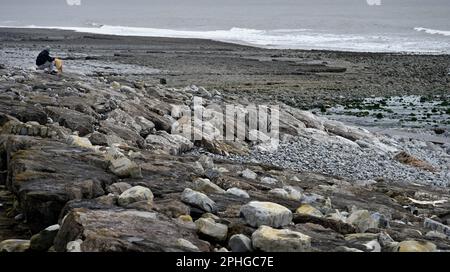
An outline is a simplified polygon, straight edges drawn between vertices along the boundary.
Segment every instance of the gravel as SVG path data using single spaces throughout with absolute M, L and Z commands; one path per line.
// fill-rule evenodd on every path
M 279 148 L 274 152 L 263 152 L 253 148 L 248 156 L 231 155 L 226 157 L 211 154 L 211 156 L 237 162 L 248 162 L 268 164 L 299 171 L 314 172 L 346 178 L 352 180 L 371 180 L 381 178 L 389 181 L 410 182 L 443 186 L 450 186 L 450 157 L 447 152 L 449 147 L 416 141 L 399 141 L 401 149 L 437 167 L 440 171 L 433 173 L 403 164 L 392 159 L 395 154 L 389 153 L 384 153 L 367 148 L 356 147 L 348 145 L 341 145 L 319 141 L 302 137 L 297 137 L 287 141 L 281 142 Z

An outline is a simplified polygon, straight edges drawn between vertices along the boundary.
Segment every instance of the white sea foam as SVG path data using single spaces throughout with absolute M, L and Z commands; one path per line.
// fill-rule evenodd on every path
M 431 29 L 427 28 L 419 27 L 415 27 L 417 28 L 413 28 L 417 31 L 422 32 L 422 31 L 429 34 L 435 34 L 447 36 L 450 36 L 450 31 L 440 30 Z
M 86 33 L 127 36 L 154 37 L 189 38 L 198 38 L 256 46 L 268 48 L 283 49 L 315 49 L 349 51 L 370 52 L 403 52 L 426 53 L 450 53 L 450 46 L 448 42 L 435 39 L 429 39 L 405 37 L 374 35 L 334 34 L 306 29 L 286 29 L 264 30 L 241 28 L 232 28 L 228 30 L 213 30 L 207 31 L 166 29 L 135 27 L 116 26 L 95 24 L 95 27 L 62 27 L 25 26 L 28 28 L 40 28 L 69 30 Z

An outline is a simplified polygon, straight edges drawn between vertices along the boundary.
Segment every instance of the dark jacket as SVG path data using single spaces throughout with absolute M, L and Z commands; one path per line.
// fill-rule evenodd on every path
M 51 57 L 50 58 L 49 51 L 45 50 L 43 50 L 38 56 L 36 60 L 36 65 L 39 66 L 45 64 L 47 62 L 52 62 L 56 59 Z

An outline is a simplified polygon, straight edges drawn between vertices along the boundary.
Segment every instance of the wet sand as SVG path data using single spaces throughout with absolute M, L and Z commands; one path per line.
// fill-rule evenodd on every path
M 450 55 L 419 55 L 292 50 L 271 50 L 198 39 L 151 38 L 97 35 L 56 30 L 22 29 L 0 29 L 0 50 L 2 54 L 0 62 L 9 61 L 7 51 L 20 51 L 19 56 L 13 55 L 13 60 L 29 67 L 33 65 L 33 55 L 47 45 L 53 47 L 53 54 L 63 58 L 67 67 L 73 66 L 80 70 L 84 67 L 91 67 L 94 74 L 109 77 L 131 76 L 135 71 L 140 80 L 155 83 L 162 78 L 166 79 L 169 86 L 179 87 L 193 84 L 223 90 L 229 93 L 246 96 L 251 93 L 254 100 L 279 101 L 305 109 L 351 103 L 372 96 L 434 95 L 448 96 L 450 87 Z M 128 65 L 126 70 L 114 69 L 114 65 Z

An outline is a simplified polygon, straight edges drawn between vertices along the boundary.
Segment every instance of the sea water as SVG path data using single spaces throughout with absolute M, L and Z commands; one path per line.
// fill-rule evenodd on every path
M 311 49 L 319 49 L 353 51 L 381 52 L 450 53 L 450 0 L 216 0 L 39 0 L 0 0 L 0 26 L 9 27 L 41 27 L 67 29 L 84 32 L 103 34 L 159 37 L 202 38 L 272 48 Z

